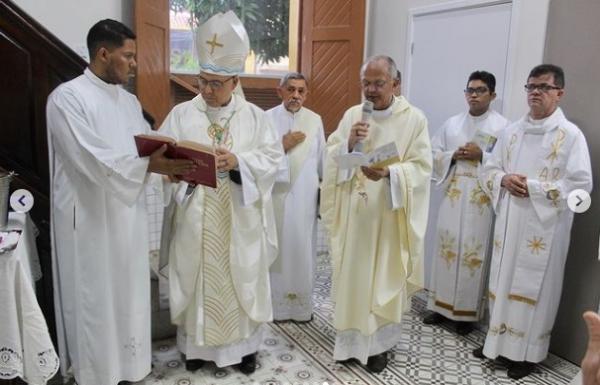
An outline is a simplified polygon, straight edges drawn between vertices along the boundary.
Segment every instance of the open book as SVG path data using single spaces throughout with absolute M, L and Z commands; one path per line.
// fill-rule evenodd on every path
M 179 176 L 183 180 L 192 184 L 199 184 L 215 188 L 217 187 L 216 155 L 213 150 L 212 147 L 191 141 L 183 141 L 177 142 L 172 138 L 166 136 L 156 135 L 147 135 L 143 134 L 134 136 L 135 141 L 139 157 L 149 156 L 163 145 L 167 145 L 165 156 L 172 159 L 189 159 L 194 161 L 198 166 L 194 172 Z
M 339 155 L 334 158 L 340 169 L 349 169 L 361 166 L 367 166 L 375 168 L 383 168 L 399 161 L 400 159 L 396 144 L 394 142 L 390 142 L 375 149 L 368 153 L 355 152 Z

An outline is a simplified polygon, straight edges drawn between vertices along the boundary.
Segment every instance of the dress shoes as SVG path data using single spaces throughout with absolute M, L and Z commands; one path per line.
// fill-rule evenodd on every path
M 520 379 L 529 375 L 534 371 L 535 367 L 534 363 L 524 361 L 520 362 L 511 361 L 508 366 L 507 375 L 512 379 L 516 380 Z
M 187 360 L 186 358 L 185 362 L 185 366 L 187 371 L 194 372 L 201 368 L 205 363 L 206 361 L 199 359 L 193 359 Z
M 474 323 L 472 322 L 466 322 L 459 321 L 455 322 L 455 328 L 456 334 L 461 335 L 459 336 L 464 336 L 470 333 L 474 330 Z
M 243 357 L 241 362 L 239 365 L 239 369 L 243 374 L 248 375 L 254 373 L 256 369 L 256 353 L 252 353 L 254 354 L 250 354 Z
M 431 312 L 431 313 L 424 317 L 423 319 L 423 323 L 427 325 L 434 325 L 439 324 L 443 322 L 445 318 L 441 314 L 433 312 Z
M 480 359 L 485 359 L 486 357 L 483 352 L 484 347 L 482 346 L 480 346 L 472 351 L 472 355 L 477 358 Z
M 383 353 L 376 355 L 368 357 L 367 365 L 366 366 L 369 371 L 373 373 L 379 373 L 383 371 L 386 367 L 388 362 L 387 352 L 383 352 Z

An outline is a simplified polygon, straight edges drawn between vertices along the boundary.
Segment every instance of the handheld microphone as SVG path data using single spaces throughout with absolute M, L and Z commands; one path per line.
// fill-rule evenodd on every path
M 365 100 L 363 103 L 362 108 L 362 112 L 361 121 L 363 122 L 367 122 L 370 118 L 373 112 L 374 106 L 373 102 L 369 101 L 370 100 Z M 353 152 L 362 152 L 363 148 L 363 144 L 362 140 L 357 143 L 356 143 L 354 147 Z

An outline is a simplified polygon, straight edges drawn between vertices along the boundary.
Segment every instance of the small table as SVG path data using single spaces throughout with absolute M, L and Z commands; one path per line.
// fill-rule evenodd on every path
M 15 230 L 20 230 L 21 234 L 16 248 L 0 255 L 0 332 L 0 379 L 11 379 L 19 377 L 30 384 L 44 384 L 55 375 L 59 367 L 59 360 L 51 340 L 45 319 L 37 301 L 34 288 L 35 280 L 40 278 L 39 260 L 35 243 L 35 227 L 27 214 L 9 213 L 8 227 L 2 231 Z

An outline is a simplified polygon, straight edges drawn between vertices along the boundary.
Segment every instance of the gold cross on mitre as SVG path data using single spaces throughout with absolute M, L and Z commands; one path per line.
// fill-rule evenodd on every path
M 212 40 L 207 40 L 206 43 L 207 44 L 211 46 L 211 50 L 210 54 L 212 55 L 216 46 L 221 47 L 225 46 L 224 45 L 220 43 L 217 42 L 217 35 L 216 32 L 213 36 Z

